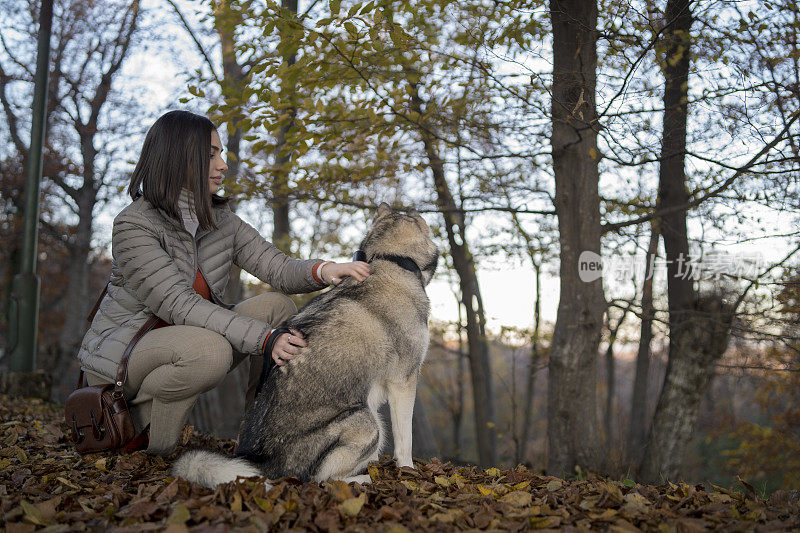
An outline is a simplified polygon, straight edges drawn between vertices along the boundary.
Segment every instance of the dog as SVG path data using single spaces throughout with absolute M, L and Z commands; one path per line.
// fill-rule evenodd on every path
M 311 300 L 302 310 L 282 324 L 302 332 L 308 344 L 296 358 L 270 371 L 245 417 L 235 458 L 200 450 L 187 451 L 175 463 L 172 474 L 210 488 L 241 477 L 264 476 L 270 479 L 292 476 L 304 481 L 342 480 L 365 483 L 371 480 L 364 472 L 369 461 L 377 460 L 384 441 L 384 427 L 377 410 L 384 401 L 389 403 L 396 463 L 400 467 L 412 467 L 412 416 L 419 373 L 429 345 L 428 323 L 430 304 L 425 289 L 436 271 L 439 255 L 429 227 L 415 209 L 402 214 L 381 203 L 371 228 L 359 246 L 371 266 L 371 275 L 361 283 L 346 277 L 339 285 Z

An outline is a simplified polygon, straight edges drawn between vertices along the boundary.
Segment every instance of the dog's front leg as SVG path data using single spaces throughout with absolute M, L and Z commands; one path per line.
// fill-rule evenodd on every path
M 388 382 L 387 390 L 394 442 L 395 457 L 398 467 L 407 466 L 413 468 L 412 453 L 412 422 L 417 382 L 416 372 L 412 377 L 400 382 Z

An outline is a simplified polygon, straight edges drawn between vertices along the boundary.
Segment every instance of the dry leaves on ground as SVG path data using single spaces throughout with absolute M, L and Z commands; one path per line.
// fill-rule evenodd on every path
M 70 446 L 61 406 L 31 399 L 14 399 L 0 395 L 0 490 L 2 521 L 8 533 L 42 530 L 51 532 L 84 530 L 198 532 L 286 530 L 328 531 L 449 531 L 460 529 L 516 531 L 524 529 L 637 531 L 642 530 L 677 531 L 767 531 L 800 529 L 800 510 L 797 492 L 778 491 L 765 501 L 752 492 L 742 493 L 715 487 L 692 486 L 683 483 L 648 486 L 606 480 L 596 476 L 574 482 L 536 474 L 521 467 L 510 470 L 458 467 L 435 460 L 418 463 L 418 469 L 396 468 L 387 456 L 368 467 L 373 483 L 364 486 L 339 482 L 304 483 L 292 478 L 278 480 L 269 492 L 259 483 L 245 479 L 209 490 L 169 476 L 170 461 L 187 448 L 200 447 L 231 454 L 234 443 L 195 433 L 187 445 L 168 458 L 150 457 L 143 453 L 78 455 Z

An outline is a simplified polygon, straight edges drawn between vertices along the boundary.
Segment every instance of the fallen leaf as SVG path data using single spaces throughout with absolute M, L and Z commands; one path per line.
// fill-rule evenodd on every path
M 368 466 L 368 473 L 372 482 L 376 482 L 380 479 L 379 470 L 377 466 L 371 464 L 371 465 Z
M 362 508 L 366 500 L 366 493 L 362 492 L 358 497 L 349 498 L 345 500 L 340 504 L 338 506 L 346 516 L 350 517 L 354 517 L 358 515 Z
M 242 499 L 240 494 L 238 491 L 234 493 L 232 501 L 230 504 L 230 509 L 235 512 L 242 511 Z
M 524 507 L 530 505 L 532 501 L 532 495 L 530 492 L 520 491 L 512 491 L 501 497 L 500 501 L 510 504 L 517 507 Z
M 562 488 L 563 484 L 562 481 L 558 480 L 553 480 L 549 482 L 548 482 L 546 486 L 546 489 L 551 492 L 556 491 Z
M 172 512 L 167 520 L 167 524 L 182 524 L 186 522 L 190 519 L 191 515 L 190 511 L 182 504 L 179 504 L 174 507 Z
M 181 444 L 185 446 L 189 443 L 194 432 L 194 426 L 187 424 L 183 428 L 180 440 Z
M 497 493 L 492 489 L 492 487 L 485 485 L 477 485 L 477 487 L 480 493 L 484 496 L 493 496 L 497 497 Z
M 24 500 L 23 499 L 20 503 L 26 519 L 34 524 L 39 525 L 45 525 L 46 521 L 39 510 L 35 506 Z
M 434 479 L 435 483 L 443 487 L 448 487 L 451 485 L 451 481 L 447 478 L 443 476 L 435 476 Z

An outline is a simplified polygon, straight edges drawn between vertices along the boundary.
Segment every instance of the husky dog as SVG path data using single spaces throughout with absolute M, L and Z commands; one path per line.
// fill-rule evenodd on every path
M 429 300 L 424 289 L 434 275 L 440 253 L 431 239 L 430 228 L 414 209 L 405 214 L 393 212 L 387 203 L 381 203 L 372 227 L 360 245 L 371 265 L 371 275 L 361 284 L 350 278 L 316 298 L 283 324 L 303 333 L 309 346 L 283 367 L 273 367 L 245 418 L 235 458 L 198 450 L 183 453 L 174 466 L 173 474 L 211 488 L 240 476 L 296 477 L 304 481 L 334 479 L 369 482 L 369 475 L 361 475 L 369 461 L 377 459 L 384 440 L 384 427 L 378 415 L 378 407 L 388 398 L 397 466 L 412 466 L 412 416 L 419 371 L 429 346 Z

